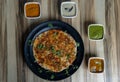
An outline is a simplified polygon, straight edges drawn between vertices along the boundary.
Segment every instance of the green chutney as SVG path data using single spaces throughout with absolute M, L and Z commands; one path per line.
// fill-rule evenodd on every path
M 103 26 L 95 25 L 91 26 L 89 28 L 89 35 L 90 39 L 96 40 L 103 39 L 104 31 Z

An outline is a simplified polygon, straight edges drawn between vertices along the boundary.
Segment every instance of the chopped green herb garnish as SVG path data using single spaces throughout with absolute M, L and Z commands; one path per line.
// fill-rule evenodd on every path
M 32 40 L 28 40 L 28 44 L 29 46 L 32 45 Z
M 58 34 L 58 32 L 55 32 L 53 35 L 55 38 Z
M 52 53 L 55 54 L 57 52 L 54 50 L 52 50 Z
M 43 44 L 39 44 L 38 47 L 38 49 L 43 49 L 45 46 Z
M 49 23 L 48 26 L 49 27 L 53 28 L 53 24 Z
M 54 46 L 51 46 L 50 49 L 52 52 L 53 53 L 55 54 L 56 52 Z
M 73 71 L 75 68 L 76 67 L 73 67 Z
M 56 55 L 60 56 L 61 55 L 61 51 L 59 50 L 57 50 L 56 53 Z
M 66 33 L 67 33 L 67 30 L 63 31 Z
M 77 69 L 80 67 L 76 66 L 74 67 Z
M 73 69 L 78 69 L 79 67 L 78 66 L 74 66 Z
M 56 77 L 53 75 L 52 74 L 50 78 L 53 79 Z
M 36 63 L 38 61 L 36 60 L 33 62 Z
M 70 54 L 66 54 L 67 58 L 67 61 L 70 57 Z
M 39 70 L 39 73 L 42 73 L 42 70 Z
M 54 50 L 54 46 L 52 46 L 51 45 L 50 50 Z
M 45 72 L 49 73 L 52 72 L 48 70 Z
M 65 71 L 66 76 L 67 75 L 69 75 L 69 72 L 67 68 Z
M 41 68 L 38 68 L 39 73 L 42 73 L 43 72 Z
M 50 49 L 53 54 L 60 56 L 61 55 L 61 51 L 59 50 L 55 50 L 54 46 L 51 46 Z
M 79 47 L 80 45 L 80 43 L 76 42 L 76 46 Z

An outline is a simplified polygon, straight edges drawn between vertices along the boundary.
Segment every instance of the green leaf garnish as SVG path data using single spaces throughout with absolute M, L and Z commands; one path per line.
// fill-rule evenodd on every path
M 50 49 L 54 55 L 56 52 L 54 46 L 51 46 Z
M 37 48 L 39 49 L 43 49 L 45 46 L 43 44 L 39 44 Z
M 73 69 L 78 69 L 80 67 L 76 66 L 73 66 Z
M 55 38 L 58 34 L 58 32 L 55 32 L 53 35 Z
M 55 50 L 54 46 L 51 46 L 50 49 L 53 54 L 60 56 L 61 55 L 61 51 L 59 50 Z
M 52 46 L 51 45 L 50 50 L 54 50 L 54 46 Z
M 50 78 L 53 79 L 56 77 L 53 75 L 52 74 Z
M 38 60 L 34 60 L 34 63 L 38 62 L 36 61 Z
M 48 70 L 45 72 L 49 73 L 52 72 Z
M 49 23 L 48 26 L 49 27 L 53 28 L 53 24 Z
M 39 73 L 42 73 L 42 70 L 39 70 Z
M 76 42 L 76 46 L 79 47 L 80 45 L 80 43 Z
M 76 66 L 74 67 L 77 69 L 80 67 Z
M 67 30 L 63 31 L 66 33 L 67 33 Z
M 57 50 L 56 53 L 56 55 L 60 56 L 61 55 L 61 51 L 59 50 Z
M 39 73 L 42 73 L 43 72 L 41 68 L 38 68 Z
M 65 71 L 66 76 L 67 75 L 69 75 L 69 72 L 67 68 Z
M 32 45 L 32 40 L 28 40 L 28 44 L 29 46 Z
M 70 54 L 66 54 L 67 58 L 67 61 L 70 57 Z

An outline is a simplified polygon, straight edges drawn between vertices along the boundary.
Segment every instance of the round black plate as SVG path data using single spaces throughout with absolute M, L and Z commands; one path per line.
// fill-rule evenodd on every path
M 60 21 L 48 21 L 44 22 L 40 24 L 31 31 L 28 36 L 25 42 L 24 49 L 24 54 L 26 62 L 28 66 L 32 71 L 33 72 L 40 77 L 44 79 L 53 81 L 65 79 L 66 78 L 73 74 L 79 67 L 80 66 L 83 59 L 84 53 L 84 47 L 83 42 L 78 32 L 70 25 L 64 22 Z M 51 29 L 60 29 L 66 32 L 72 36 L 77 43 L 79 43 L 79 46 L 77 48 L 77 53 L 76 57 L 77 55 L 76 59 L 71 66 L 68 66 L 70 67 L 58 73 L 53 72 L 46 70 L 40 66 L 36 63 L 33 55 L 32 47 L 32 43 L 36 36 L 40 35 L 39 34 L 48 30 L 50 30 Z

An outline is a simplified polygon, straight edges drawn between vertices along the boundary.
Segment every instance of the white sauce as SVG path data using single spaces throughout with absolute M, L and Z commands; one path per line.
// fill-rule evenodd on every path
M 62 7 L 63 16 L 67 16 L 68 17 L 77 15 L 76 14 L 76 5 L 74 4 L 63 4 Z

